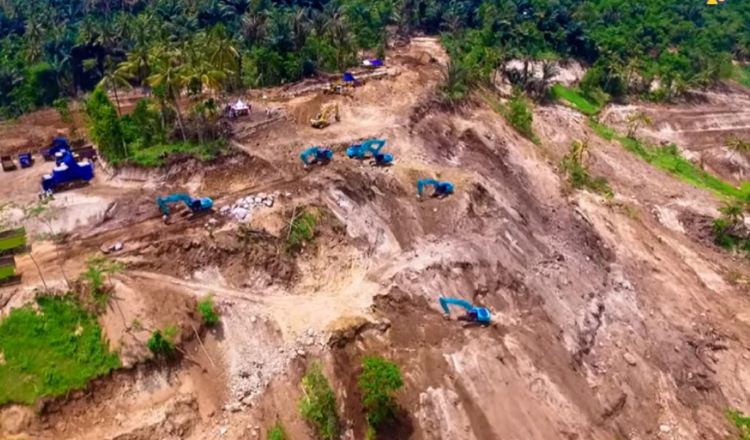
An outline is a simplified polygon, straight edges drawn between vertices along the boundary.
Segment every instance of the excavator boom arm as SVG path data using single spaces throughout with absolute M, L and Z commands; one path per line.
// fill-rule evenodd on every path
M 450 311 L 449 306 L 452 305 L 460 307 L 464 309 L 468 312 L 472 310 L 473 308 L 472 304 L 465 300 L 454 298 L 441 297 L 439 300 L 441 306 L 445 313 L 449 315 Z

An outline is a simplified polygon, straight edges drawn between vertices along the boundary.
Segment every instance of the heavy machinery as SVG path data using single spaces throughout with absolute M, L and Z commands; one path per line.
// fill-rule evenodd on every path
M 40 153 L 45 161 L 51 161 L 56 159 L 58 153 L 65 151 L 73 151 L 66 137 L 59 136 L 54 138 L 49 146 L 41 150 Z
M 348 157 L 360 160 L 363 160 L 367 158 L 369 153 L 373 159 L 376 165 L 381 166 L 391 165 L 394 159 L 392 154 L 386 153 L 381 153 L 382 148 L 386 145 L 386 140 L 380 139 L 371 139 L 359 144 L 355 144 L 347 148 L 346 153 Z
M 422 179 L 417 182 L 418 197 L 422 198 L 425 188 L 430 186 L 434 188 L 432 195 L 434 197 L 446 197 L 454 192 L 454 186 L 451 182 L 445 181 L 440 181 L 433 179 Z
M 70 150 L 61 150 L 56 153 L 56 164 L 51 174 L 43 175 L 41 181 L 42 191 L 47 194 L 66 189 L 77 184 L 86 184 L 94 178 L 94 168 L 93 163 L 87 160 L 77 161 Z
M 1 156 L 0 159 L 0 164 L 2 167 L 3 171 L 7 172 L 16 170 L 18 168 L 17 167 L 11 157 L 11 156 L 7 155 L 5 156 Z
M 370 58 L 372 59 L 366 59 L 362 61 L 362 66 L 369 68 L 376 68 L 383 67 L 384 65 L 383 61 L 379 59 L 375 58 Z
M 331 125 L 334 121 L 338 122 L 340 119 L 339 109 L 338 104 L 329 104 L 322 107 L 320 112 L 310 121 L 312 127 L 315 128 L 322 129 Z
M 16 273 L 16 267 L 14 255 L 28 251 L 26 232 L 24 228 L 20 228 L 4 231 L 0 231 L 0 286 L 19 283 L 21 279 L 20 275 Z
M 182 202 L 189 208 L 192 215 L 209 212 L 213 207 L 213 199 L 206 197 L 200 198 L 196 198 L 184 193 L 178 193 L 165 196 L 157 197 L 156 202 L 163 215 L 165 223 L 169 217 L 170 213 L 169 204 L 176 203 Z
M 306 149 L 299 155 L 305 167 L 315 164 L 319 164 L 323 165 L 328 163 L 332 160 L 333 156 L 333 151 L 329 149 L 317 146 Z
M 31 167 L 34 163 L 34 159 L 32 155 L 33 154 L 26 152 L 28 153 L 21 153 L 18 157 L 21 168 L 27 168 Z
M 462 308 L 467 312 L 463 315 L 458 317 L 458 320 L 481 324 L 482 325 L 489 325 L 491 322 L 491 313 L 487 308 L 481 307 L 476 307 L 467 301 L 461 299 L 442 297 L 439 300 L 441 307 L 448 318 L 450 315 L 450 310 L 449 306 L 454 305 Z

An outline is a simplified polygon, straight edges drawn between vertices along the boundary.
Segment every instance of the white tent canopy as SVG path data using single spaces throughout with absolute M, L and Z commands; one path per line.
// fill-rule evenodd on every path
M 238 99 L 235 103 L 231 105 L 231 109 L 237 112 L 241 112 L 248 111 L 250 110 L 250 106 L 241 99 Z

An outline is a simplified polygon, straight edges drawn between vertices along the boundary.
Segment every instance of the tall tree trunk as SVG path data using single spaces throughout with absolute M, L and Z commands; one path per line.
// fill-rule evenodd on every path
M 173 94 L 173 99 L 175 107 L 178 124 L 178 126 L 180 130 L 183 141 L 183 142 L 187 142 L 187 140 L 186 136 L 182 119 L 181 111 L 179 105 L 179 103 L 177 98 L 178 97 Z
M 121 111 L 121 107 L 117 90 L 117 87 L 113 87 L 114 95 L 117 107 L 118 117 L 121 117 L 122 115 Z

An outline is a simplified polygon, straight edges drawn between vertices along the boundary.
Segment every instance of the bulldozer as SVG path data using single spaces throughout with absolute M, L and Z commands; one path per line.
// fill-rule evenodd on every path
M 340 120 L 339 109 L 338 104 L 331 104 L 322 106 L 320 111 L 310 122 L 312 127 L 315 128 L 322 129 L 329 126 L 332 122 L 337 122 Z

